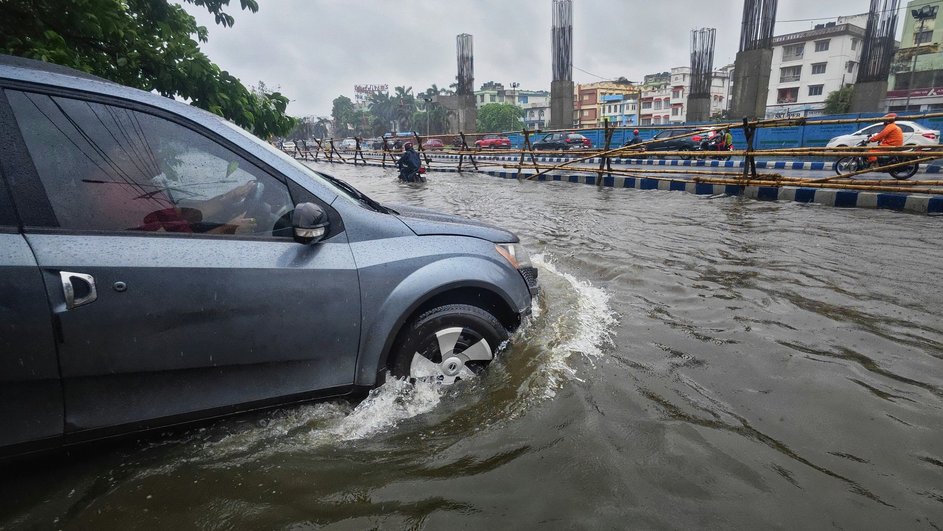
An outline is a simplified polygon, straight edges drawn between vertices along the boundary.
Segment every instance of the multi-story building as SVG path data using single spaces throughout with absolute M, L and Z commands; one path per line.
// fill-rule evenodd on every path
M 602 118 L 609 121 L 610 125 L 622 127 L 637 125 L 638 113 L 638 99 L 639 93 L 634 93 L 630 94 L 619 94 L 605 95 L 601 97 Z
M 602 127 L 607 113 L 618 118 L 619 122 L 628 121 L 628 116 L 625 105 L 631 110 L 633 98 L 637 101 L 639 88 L 629 82 L 623 82 L 603 81 L 576 85 L 574 92 L 574 123 L 576 127 L 585 128 L 591 128 Z M 610 105 L 620 105 L 618 109 Z M 620 95 L 621 99 L 611 98 Z
M 943 0 L 911 0 L 907 6 L 900 46 L 891 67 L 886 100 L 887 111 L 936 111 L 943 110 L 943 51 L 940 44 L 943 39 L 943 26 L 936 28 L 937 16 L 943 16 Z
M 485 105 L 493 103 L 510 104 L 520 107 L 524 110 L 524 125 L 529 128 L 544 128 L 550 119 L 550 93 L 547 91 L 519 90 L 516 83 L 512 83 L 512 88 L 506 90 L 502 83 L 488 82 L 481 86 L 480 90 L 475 91 L 476 107 L 480 108 Z
M 687 105 L 691 83 L 691 69 L 687 66 L 672 68 L 670 81 L 671 91 L 669 103 L 671 112 L 669 119 L 670 123 L 682 123 L 686 121 Z M 711 85 L 711 98 L 710 113 L 711 117 L 721 117 L 729 108 L 731 82 L 733 78 L 733 64 L 713 70 Z
M 671 114 L 671 94 L 670 75 L 665 79 L 656 79 L 655 83 L 646 85 L 642 88 L 640 96 L 639 125 L 658 125 L 670 123 Z
M 855 82 L 863 43 L 864 27 L 867 21 L 867 14 L 837 18 L 836 22 L 817 25 L 811 30 L 776 36 L 772 39 L 773 49 L 772 67 L 767 103 L 766 118 L 815 116 L 823 114 L 826 99 L 829 93 Z

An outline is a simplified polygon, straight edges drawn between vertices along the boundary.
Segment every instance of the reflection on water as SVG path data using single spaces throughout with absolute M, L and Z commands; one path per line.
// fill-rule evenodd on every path
M 379 169 L 321 165 L 382 202 L 412 204 L 495 222 L 519 233 L 541 271 L 542 294 L 529 321 L 481 378 L 449 388 L 391 380 L 360 403 L 325 402 L 241 417 L 129 447 L 123 446 L 51 466 L 34 465 L 0 480 L 8 502 L 0 507 L 0 527 L 134 528 L 138 527 L 271 528 L 535 527 L 564 528 L 796 527 L 943 528 L 943 443 L 938 435 L 943 424 L 943 288 L 936 279 L 942 259 L 939 219 L 871 210 L 851 210 L 723 197 L 708 199 L 675 192 L 619 190 L 563 183 L 518 182 L 470 174 L 431 174 L 426 185 L 404 185 Z

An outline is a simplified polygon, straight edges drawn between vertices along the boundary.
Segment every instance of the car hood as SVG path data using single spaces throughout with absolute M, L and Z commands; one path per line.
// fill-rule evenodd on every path
M 446 214 L 423 208 L 405 205 L 390 205 L 386 206 L 397 212 L 396 217 L 415 233 L 420 236 L 433 235 L 450 235 L 474 237 L 498 243 L 510 243 L 520 241 L 513 232 L 482 222 L 454 215 Z

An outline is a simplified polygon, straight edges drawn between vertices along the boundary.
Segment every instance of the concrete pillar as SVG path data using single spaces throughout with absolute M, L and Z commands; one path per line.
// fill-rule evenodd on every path
M 745 117 L 763 119 L 765 115 L 768 96 L 772 59 L 772 49 L 755 49 L 740 52 L 736 55 L 732 89 L 732 100 L 729 114 L 731 119 L 738 120 Z
M 557 80 L 551 82 L 550 122 L 549 129 L 565 129 L 573 127 L 573 110 L 574 82 L 565 80 Z
M 887 87 L 888 83 L 885 79 L 884 81 L 880 81 L 860 82 L 855 84 L 852 99 L 850 113 L 880 112 L 884 112 L 883 107 L 887 92 Z
M 466 95 L 438 96 L 437 102 L 445 108 L 452 111 L 448 119 L 449 127 L 449 132 L 454 134 L 459 132 L 472 133 L 477 132 L 477 111 L 475 95 Z
M 711 96 L 689 96 L 687 103 L 686 118 L 686 122 L 690 123 L 695 122 L 704 122 L 710 120 Z

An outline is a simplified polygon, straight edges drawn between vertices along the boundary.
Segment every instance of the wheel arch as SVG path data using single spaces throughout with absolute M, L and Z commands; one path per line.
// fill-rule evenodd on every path
M 508 273 L 520 276 L 516 271 L 506 271 L 507 267 L 488 261 L 475 259 L 459 261 L 446 260 L 428 265 L 418 270 L 402 281 L 390 294 L 377 310 L 376 318 L 362 330 L 362 346 L 357 365 L 356 384 L 363 386 L 374 386 L 388 365 L 390 354 L 400 335 L 410 320 L 435 307 L 450 304 L 468 304 L 492 313 L 510 332 L 520 324 L 520 314 L 527 306 L 530 296 L 523 278 L 517 279 Z M 456 279 L 453 274 L 438 283 L 429 283 L 428 278 L 438 272 L 456 270 L 469 272 L 466 278 Z M 420 296 L 413 295 L 418 291 L 422 292 Z

